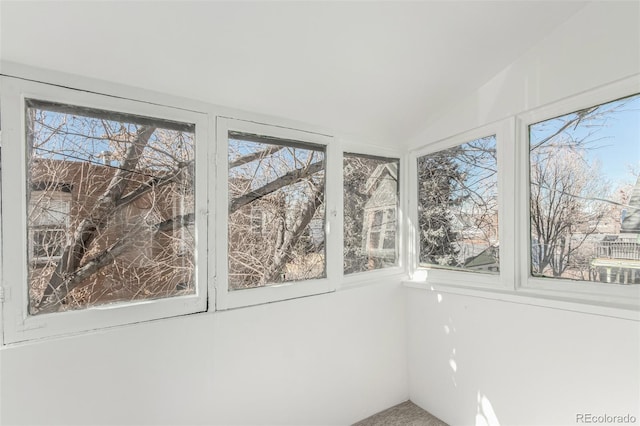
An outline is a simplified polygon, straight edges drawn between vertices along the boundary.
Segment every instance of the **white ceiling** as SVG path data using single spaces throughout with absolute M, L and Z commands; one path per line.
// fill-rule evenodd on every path
M 0 55 L 5 60 L 92 77 L 210 102 L 221 105 L 303 121 L 341 133 L 399 144 L 423 128 L 429 117 L 446 105 L 474 91 L 584 6 L 585 2 L 537 1 L 493 2 L 482 1 L 376 2 L 108 2 L 16 2 L 0 1 L 1 36 Z

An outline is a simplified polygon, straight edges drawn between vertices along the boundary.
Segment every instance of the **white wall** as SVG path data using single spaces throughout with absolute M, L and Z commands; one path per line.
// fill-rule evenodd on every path
M 576 424 L 576 413 L 585 412 L 614 415 L 630 413 L 640 418 L 640 322 L 452 294 L 438 294 L 424 290 L 407 289 L 407 332 L 411 399 L 452 425 L 471 424 L 533 425 Z M 602 2 L 590 4 L 525 55 L 494 78 L 473 95 L 448 110 L 409 143 L 413 146 L 424 144 L 588 90 L 640 72 L 640 4 L 636 2 L 617 4 Z
M 375 283 L 330 294 L 211 314 L 194 315 L 2 349 L 0 354 L 2 409 L 0 424 L 88 425 L 93 424 L 143 425 L 148 424 L 217 424 L 340 425 L 349 424 L 407 399 L 406 346 L 404 327 L 404 295 L 397 282 Z
M 463 100 L 443 110 L 441 115 L 429 118 L 424 130 L 408 141 L 409 147 L 415 147 L 439 140 L 470 129 L 586 91 L 640 72 L 640 2 L 594 2 L 589 4 L 515 62 L 499 73 L 476 92 Z
M 620 415 L 631 414 L 640 420 L 640 332 L 638 322 L 547 308 L 408 288 L 408 335 L 410 379 L 410 399 L 451 425 L 563 425 L 576 424 L 576 413 Z

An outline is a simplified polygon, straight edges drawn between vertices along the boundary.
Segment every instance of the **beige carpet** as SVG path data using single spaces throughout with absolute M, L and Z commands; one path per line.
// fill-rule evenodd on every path
M 407 401 L 383 411 L 356 423 L 352 426 L 394 426 L 398 425 L 407 426 L 447 426 L 447 424 L 411 402 Z

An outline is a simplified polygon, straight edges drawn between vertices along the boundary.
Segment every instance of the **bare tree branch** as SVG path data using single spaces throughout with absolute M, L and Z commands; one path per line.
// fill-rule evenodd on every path
M 284 146 L 277 145 L 273 145 L 266 149 L 253 153 L 242 156 L 235 160 L 229 163 L 229 170 L 251 162 L 255 160 L 265 158 L 285 148 Z
M 116 259 L 131 248 L 137 240 L 145 231 L 149 232 L 149 230 L 142 228 L 138 228 L 135 232 L 128 234 L 125 238 L 121 238 L 105 250 L 89 260 L 82 266 L 77 268 L 71 273 L 66 275 L 63 281 L 54 291 L 49 293 L 40 304 L 37 308 L 45 309 L 54 304 L 54 302 L 58 303 L 65 299 L 68 294 L 85 280 L 102 268 L 110 264 Z M 159 233 L 177 229 L 186 226 L 195 222 L 195 215 L 191 213 L 168 219 L 153 226 L 150 231 L 154 235 Z
M 229 212 L 232 213 L 245 206 L 257 200 L 286 186 L 293 184 L 314 174 L 324 169 L 324 161 L 319 161 L 310 165 L 304 169 L 297 169 L 289 172 L 269 183 L 257 189 L 247 193 L 232 200 L 229 207 Z
M 154 177 L 143 183 L 132 191 L 122 197 L 115 203 L 116 207 L 131 203 L 153 190 L 174 182 L 177 177 L 182 173 L 185 168 L 194 163 L 192 161 L 179 164 L 177 169 L 172 173 L 161 176 Z
M 301 213 L 297 218 L 290 230 L 285 231 L 285 237 L 283 243 L 278 247 L 272 262 L 264 273 L 263 278 L 264 282 L 274 282 L 279 281 L 279 276 L 282 270 L 291 257 L 294 245 L 297 243 L 300 237 L 313 218 L 319 206 L 322 205 L 323 199 L 321 188 L 316 188 L 312 198 L 307 201 Z
M 135 169 L 146 146 L 156 127 L 141 126 L 138 130 L 135 138 L 127 149 L 125 157 L 121 168 L 117 170 L 106 190 L 98 200 L 92 210 L 90 217 L 83 219 L 76 229 L 71 242 L 66 246 L 59 262 L 37 306 L 47 302 L 49 296 L 57 290 L 67 280 L 67 276 L 78 268 L 91 242 L 95 238 L 97 229 L 120 199 L 132 174 L 131 170 Z

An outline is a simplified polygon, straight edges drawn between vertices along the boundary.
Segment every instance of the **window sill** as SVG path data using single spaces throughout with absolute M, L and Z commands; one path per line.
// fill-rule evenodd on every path
M 442 282 L 433 280 L 427 281 L 407 280 L 402 282 L 405 287 L 439 293 L 460 295 L 532 306 L 544 307 L 554 309 L 588 314 L 622 319 L 640 322 L 640 307 L 628 305 L 622 306 L 618 305 L 588 302 L 567 297 L 552 296 L 528 289 L 515 292 L 510 290 L 480 288 Z
M 382 269 L 366 271 L 345 275 L 344 274 L 341 282 L 340 289 L 343 290 L 369 285 L 373 282 L 394 279 L 403 282 L 408 279 L 408 277 L 403 267 L 396 266 Z

